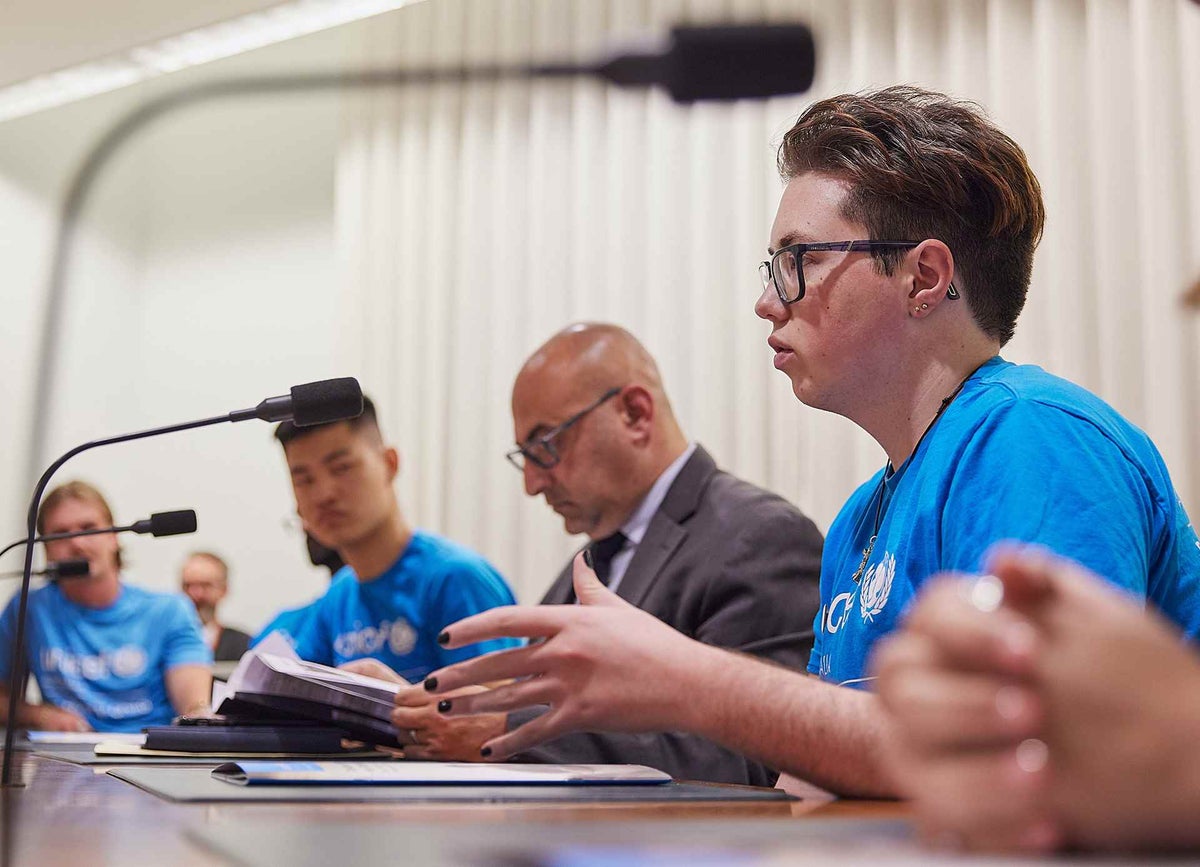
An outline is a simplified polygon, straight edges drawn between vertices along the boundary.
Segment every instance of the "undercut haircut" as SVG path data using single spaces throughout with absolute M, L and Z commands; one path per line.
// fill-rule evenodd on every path
M 872 240 L 919 241 L 938 238 L 952 250 L 966 301 L 979 328 L 1004 346 L 1011 338 L 1028 293 L 1034 252 L 1044 230 L 1045 213 L 1041 189 L 1021 147 L 989 120 L 978 105 L 916 87 L 896 86 L 875 91 L 833 97 L 811 105 L 784 137 L 778 151 L 778 169 L 784 181 L 812 172 L 839 179 L 850 187 L 841 207 L 842 217 L 865 225 Z M 883 250 L 872 253 L 878 270 L 890 276 L 906 254 L 905 250 Z
M 284 421 L 277 425 L 274 431 L 274 438 L 285 448 L 288 443 L 325 428 L 343 424 L 348 425 L 353 432 L 369 432 L 382 443 L 382 434 L 379 424 L 374 403 L 364 395 L 362 413 L 355 418 L 301 427 L 296 426 L 292 421 Z

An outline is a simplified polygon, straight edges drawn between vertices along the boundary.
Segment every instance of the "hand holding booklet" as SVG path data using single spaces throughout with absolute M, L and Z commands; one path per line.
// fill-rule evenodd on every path
M 652 768 L 636 765 L 576 765 L 434 762 L 389 762 L 242 761 L 220 765 L 211 772 L 214 778 L 238 785 L 350 785 L 354 784 L 375 785 L 600 785 L 663 784 L 671 782 L 671 776 Z

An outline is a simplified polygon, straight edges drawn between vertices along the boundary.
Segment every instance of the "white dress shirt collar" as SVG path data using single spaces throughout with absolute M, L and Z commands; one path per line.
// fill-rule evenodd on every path
M 620 583 L 637 547 L 645 536 L 652 518 L 661 506 L 668 492 L 686 463 L 694 453 L 697 447 L 696 443 L 689 443 L 687 447 L 660 475 L 642 501 L 619 530 L 630 540 L 625 546 L 613 559 L 610 571 L 608 585 L 609 589 L 615 592 Z

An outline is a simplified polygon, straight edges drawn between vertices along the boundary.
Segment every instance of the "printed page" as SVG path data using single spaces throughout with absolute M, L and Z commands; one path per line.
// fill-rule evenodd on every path
M 299 659 L 289 641 L 280 633 L 272 632 L 255 647 L 243 654 L 236 667 L 226 682 L 214 681 L 211 706 L 214 714 L 224 700 L 243 688 L 249 671 L 255 659 L 266 653 L 276 657 L 298 661 Z

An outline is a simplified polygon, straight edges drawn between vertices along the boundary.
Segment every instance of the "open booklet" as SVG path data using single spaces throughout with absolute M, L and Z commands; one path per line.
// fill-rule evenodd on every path
M 636 765 L 573 765 L 492 763 L 428 762 L 409 761 L 384 763 L 299 761 L 239 761 L 218 766 L 211 772 L 214 778 L 239 785 L 495 785 L 611 785 L 662 784 L 671 782 L 671 776 L 652 768 Z
M 408 741 L 390 724 L 395 696 L 403 686 L 391 682 L 301 660 L 281 636 L 273 634 L 243 656 L 227 683 L 214 683 L 213 710 L 219 714 L 241 718 L 298 719 L 336 726 L 355 738 L 377 744 L 402 745 Z

